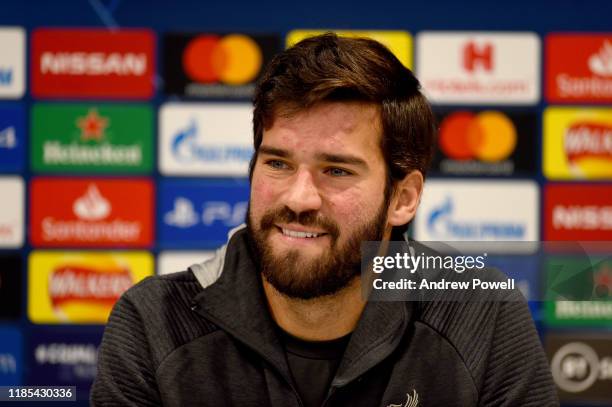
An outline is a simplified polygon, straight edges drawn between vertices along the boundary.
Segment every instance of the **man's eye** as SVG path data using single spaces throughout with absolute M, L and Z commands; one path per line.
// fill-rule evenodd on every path
M 336 177 L 339 177 L 351 175 L 351 173 L 350 172 L 340 168 L 332 167 L 334 168 L 329 168 L 327 171 L 329 175 Z
M 269 160 L 266 162 L 266 166 L 267 165 L 274 169 L 284 169 L 288 168 L 288 165 L 284 162 L 280 160 Z

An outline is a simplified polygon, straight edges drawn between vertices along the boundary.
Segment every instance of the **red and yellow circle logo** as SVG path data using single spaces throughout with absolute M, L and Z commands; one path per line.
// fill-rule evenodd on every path
M 211 83 L 220 82 L 230 85 L 242 85 L 253 81 L 261 70 L 262 60 L 262 53 L 258 44 L 250 37 L 240 34 L 233 34 L 222 37 L 209 35 L 198 36 L 187 45 L 183 54 L 183 66 L 186 73 L 192 80 L 202 83 Z
M 484 111 L 476 114 L 465 111 L 460 111 L 447 116 L 440 125 L 439 144 L 440 148 L 445 155 L 456 160 L 465 160 L 476 159 L 487 162 L 496 162 L 506 158 L 515 150 L 517 139 L 517 133 L 513 123 L 507 116 L 500 112 L 494 111 Z

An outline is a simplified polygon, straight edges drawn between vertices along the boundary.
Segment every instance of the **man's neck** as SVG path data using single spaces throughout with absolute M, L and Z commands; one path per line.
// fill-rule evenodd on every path
M 343 289 L 334 295 L 307 300 L 290 298 L 280 293 L 269 283 L 262 278 L 264 291 L 272 317 L 281 329 L 294 336 L 304 340 L 317 341 L 332 340 L 347 335 L 355 329 L 366 303 L 361 296 L 361 279 L 357 277 Z

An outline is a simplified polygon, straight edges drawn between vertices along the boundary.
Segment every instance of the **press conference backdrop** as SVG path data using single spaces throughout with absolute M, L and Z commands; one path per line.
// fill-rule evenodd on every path
M 85 405 L 95 372 L 97 349 L 109 311 L 121 292 L 147 276 L 181 270 L 206 258 L 244 218 L 249 191 L 246 173 L 252 149 L 250 96 L 262 68 L 278 50 L 307 36 L 329 30 L 372 37 L 386 44 L 406 66 L 415 71 L 434 107 L 440 126 L 439 149 L 412 234 L 421 240 L 612 240 L 612 3 L 604 1 L 346 2 L 237 2 L 86 0 L 80 1 L 3 1 L 0 10 L 0 385 L 76 385 L 78 400 Z M 564 405 L 612 405 L 612 298 L 594 310 L 588 306 L 564 311 L 555 303 L 530 302 Z M 594 273 L 598 282 L 612 292 L 612 263 L 604 262 Z M 536 298 L 540 281 L 517 274 L 518 284 L 528 298 Z M 526 271 L 525 257 L 518 254 L 509 260 L 513 270 Z

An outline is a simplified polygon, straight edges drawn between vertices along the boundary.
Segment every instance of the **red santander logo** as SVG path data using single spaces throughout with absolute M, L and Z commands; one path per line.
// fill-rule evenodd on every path
M 550 34 L 546 40 L 546 95 L 549 102 L 577 102 L 600 103 L 612 103 L 612 33 L 605 34 Z
M 31 240 L 33 245 L 41 247 L 65 247 L 69 246 L 84 247 L 100 246 L 105 247 L 148 247 L 153 243 L 154 201 L 153 185 L 151 181 L 142 179 L 118 180 L 88 179 L 37 178 L 33 180 L 31 186 Z
M 122 30 L 114 32 L 94 29 L 79 30 L 75 29 L 38 29 L 33 33 L 31 67 L 33 96 L 40 98 L 67 97 L 84 98 L 147 99 L 153 97 L 154 89 L 155 37 L 151 30 Z
M 612 241 L 612 184 L 585 185 L 581 184 L 546 185 L 545 190 L 545 218 L 544 231 L 546 240 L 601 241 Z

